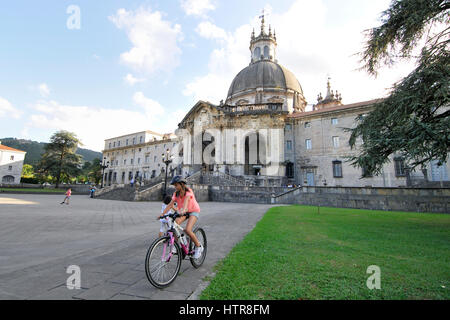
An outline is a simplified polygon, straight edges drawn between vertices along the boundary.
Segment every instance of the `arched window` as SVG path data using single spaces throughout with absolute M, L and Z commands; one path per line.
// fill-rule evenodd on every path
M 269 59 L 269 48 L 268 46 L 264 46 L 264 57 L 265 59 Z
M 3 175 L 2 182 L 3 183 L 14 183 L 14 176 L 8 175 L 4 176 Z
M 254 56 L 255 60 L 259 60 L 260 58 L 261 53 L 261 49 L 258 47 L 256 47 L 254 51 Z

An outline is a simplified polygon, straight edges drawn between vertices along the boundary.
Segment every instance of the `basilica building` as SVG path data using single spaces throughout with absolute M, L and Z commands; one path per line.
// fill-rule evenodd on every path
M 401 157 L 393 154 L 390 162 L 384 166 L 382 174 L 373 177 L 361 178 L 363 169 L 353 167 L 346 161 L 347 157 L 358 153 L 358 148 L 352 150 L 348 143 L 350 134 L 342 129 L 355 127 L 357 117 L 362 117 L 372 110 L 375 100 L 344 104 L 340 93 L 332 89 L 329 78 L 323 95 L 319 93 L 311 111 L 306 111 L 307 104 L 301 85 L 293 73 L 281 65 L 277 59 L 277 38 L 270 25 L 267 32 L 263 18 L 258 37 L 253 30 L 250 40 L 250 63 L 238 73 L 231 83 L 225 100 L 216 105 L 205 101 L 198 101 L 179 124 L 175 133 L 179 140 L 177 152 L 180 160 L 178 164 L 179 173 L 190 174 L 201 171 L 235 176 L 261 186 L 307 185 L 314 186 L 351 186 L 394 187 L 405 186 L 411 181 L 448 181 L 447 164 L 440 166 L 433 162 L 428 165 L 428 170 L 410 173 Z M 357 147 L 363 142 L 359 141 Z
M 263 18 L 258 36 L 253 31 L 250 37 L 250 63 L 238 73 L 231 83 L 225 99 L 216 104 L 199 100 L 190 110 L 179 124 L 175 134 L 160 134 L 150 131 L 105 140 L 104 159 L 109 165 L 104 174 L 104 184 L 129 183 L 133 178 L 147 181 L 165 174 L 164 154 L 170 152 L 173 160 L 168 168 L 172 174 L 192 175 L 198 172 L 211 175 L 234 176 L 234 180 L 257 186 L 297 186 L 394 187 L 411 186 L 418 182 L 439 187 L 448 180 L 448 163 L 438 167 L 437 161 L 429 163 L 426 169 L 410 172 L 401 156 L 393 154 L 380 175 L 362 178 L 364 168 L 355 168 L 346 161 L 348 157 L 357 153 L 362 141 L 358 141 L 355 149 L 351 149 L 348 142 L 350 134 L 343 129 L 354 127 L 358 118 L 370 112 L 379 99 L 345 104 L 339 92 L 333 89 L 329 79 L 324 85 L 324 94 L 319 92 L 317 99 L 311 110 L 306 110 L 307 103 L 301 85 L 294 74 L 277 61 L 277 37 L 269 25 L 267 32 Z

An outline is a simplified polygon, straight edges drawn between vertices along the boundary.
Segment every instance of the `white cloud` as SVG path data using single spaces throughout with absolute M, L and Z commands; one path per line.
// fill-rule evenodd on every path
M 144 95 L 142 92 L 136 92 L 133 96 L 133 101 L 142 108 L 143 108 L 148 115 L 157 116 L 163 115 L 165 111 L 163 107 L 156 101 L 146 97 Z
M 147 79 L 140 78 L 136 78 L 131 74 L 129 73 L 124 77 L 124 81 L 131 86 L 139 82 L 143 82 Z
M 178 24 L 173 24 L 169 21 L 163 19 L 163 13 L 147 9 L 141 8 L 134 11 L 128 11 L 124 9 L 119 9 L 115 15 L 109 17 L 116 27 L 125 30 L 133 47 L 128 51 L 121 54 L 120 58 L 122 62 L 136 70 L 146 72 L 150 74 L 159 71 L 163 71 L 170 72 L 179 65 L 182 51 L 178 46 L 178 42 L 182 40 L 181 26 Z
M 158 102 L 144 96 L 143 92 L 136 92 L 133 97 L 133 102 L 140 107 L 134 110 L 122 109 L 114 109 L 91 106 L 75 106 L 62 104 L 56 101 L 50 101 L 46 100 L 38 101 L 33 107 L 35 112 L 31 114 L 28 121 L 22 130 L 23 135 L 33 133 L 32 129 L 37 129 L 49 131 L 49 135 L 57 130 L 67 130 L 75 133 L 87 148 L 100 151 L 104 148 L 104 140 L 108 138 L 114 137 L 140 131 L 150 130 L 162 133 L 174 132 L 178 124 L 182 119 L 187 110 L 166 111 Z
M 216 9 L 216 7 L 212 2 L 211 0 L 181 0 L 181 6 L 187 15 L 191 15 L 196 16 L 205 17 L 206 13 L 206 12 L 211 11 Z
M 45 98 L 46 96 L 47 98 L 50 94 L 50 90 L 47 84 L 45 83 L 41 83 L 43 84 L 38 85 L 38 90 L 41 96 Z
M 276 12 L 269 6 L 265 7 L 266 32 L 269 24 L 276 30 L 278 44 L 276 58 L 280 64 L 293 72 L 299 81 L 309 104 L 315 104 L 318 92 L 325 93 L 327 75 L 331 76 L 332 89 L 337 90 L 342 94 L 344 103 L 351 103 L 386 96 L 388 87 L 412 71 L 413 64 L 409 62 L 397 64 L 394 69 L 382 69 L 377 79 L 370 78 L 365 72 L 356 70 L 360 67 L 359 58 L 354 54 L 362 50 L 364 42 L 362 31 L 379 24 L 379 13 L 388 7 L 390 0 L 378 1 L 367 1 L 365 10 L 351 19 L 343 19 L 338 23 L 331 23 L 332 18 L 337 19 L 334 12 L 329 11 L 323 0 L 312 1 L 306 0 L 297 0 L 284 12 Z M 242 25 L 233 31 L 227 31 L 209 22 L 202 22 L 195 29 L 200 36 L 216 42 L 216 47 L 210 54 L 207 74 L 198 76 L 185 86 L 183 94 L 197 100 L 209 100 L 214 103 L 226 98 L 227 92 L 232 80 L 240 70 L 248 66 L 250 59 L 249 43 L 252 28 L 258 36 L 260 28 L 260 19 L 255 15 L 250 22 Z
M 227 40 L 228 36 L 225 30 L 221 28 L 218 27 L 212 23 L 208 21 L 204 21 L 200 23 L 199 23 L 195 31 L 201 36 L 207 39 L 216 39 Z
M 0 98 L 0 118 L 11 118 L 18 119 L 21 117 L 22 113 L 19 109 L 15 108 L 9 101 L 1 97 Z
M 194 80 L 186 85 L 183 91 L 184 96 L 192 96 L 194 101 L 199 100 L 206 100 L 218 104 L 222 99 L 225 100 L 228 89 L 235 75 L 249 63 L 250 55 L 248 48 L 252 26 L 249 24 L 242 25 L 233 32 L 227 32 L 221 28 L 209 22 L 202 22 L 197 26 L 196 31 L 199 35 L 207 39 L 215 40 L 219 46 L 212 51 L 209 58 L 208 67 L 209 72 L 206 75 L 195 77 Z

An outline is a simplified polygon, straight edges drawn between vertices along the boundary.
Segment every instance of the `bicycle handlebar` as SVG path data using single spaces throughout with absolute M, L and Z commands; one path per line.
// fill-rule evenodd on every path
M 176 212 L 172 214 L 165 214 L 165 215 L 161 217 L 160 215 L 157 219 L 157 220 L 164 219 L 167 217 L 169 217 L 173 219 L 173 220 L 179 217 L 186 215 L 187 214 L 180 214 L 177 212 Z

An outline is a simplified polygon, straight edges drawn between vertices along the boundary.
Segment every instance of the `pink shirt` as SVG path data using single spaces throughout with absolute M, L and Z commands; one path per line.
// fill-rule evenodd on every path
M 176 196 L 176 192 L 173 194 L 172 199 L 173 200 L 177 203 L 177 206 L 178 210 L 179 210 L 184 207 L 184 202 L 187 196 L 188 197 L 189 197 L 188 207 L 186 212 L 200 212 L 200 208 L 196 200 L 195 196 L 193 192 L 187 191 L 184 197 L 178 197 Z
M 68 190 L 66 193 L 67 196 L 71 196 L 71 190 Z

